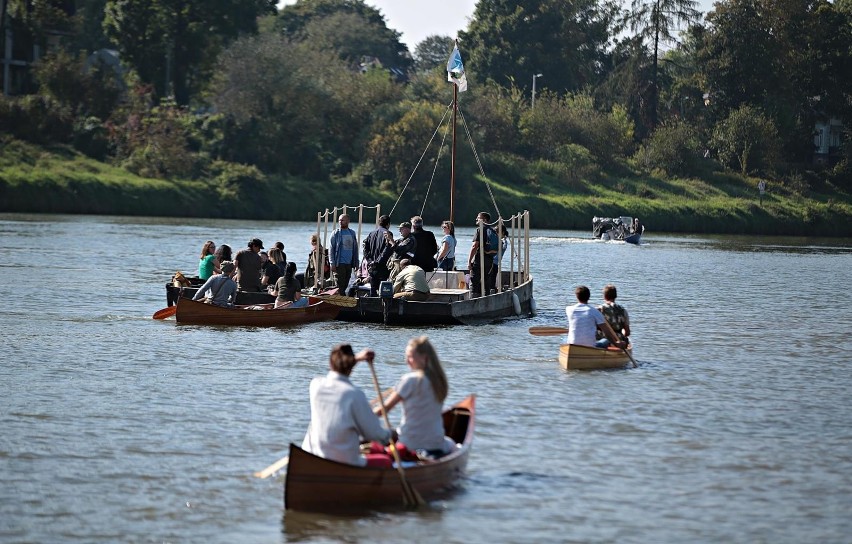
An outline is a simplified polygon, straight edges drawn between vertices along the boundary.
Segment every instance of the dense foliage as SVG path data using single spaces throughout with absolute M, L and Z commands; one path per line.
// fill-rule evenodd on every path
M 430 36 L 410 52 L 379 11 L 360 0 L 300 0 L 277 11 L 274 0 L 98 0 L 75 2 L 8 0 L 8 24 L 17 41 L 12 56 L 24 54 L 23 42 L 46 51 L 17 86 L 17 96 L 0 98 L 0 132 L 39 144 L 71 143 L 82 152 L 140 175 L 166 179 L 213 179 L 222 198 L 247 198 L 265 190 L 270 176 L 293 177 L 314 183 L 332 180 L 356 184 L 373 180 L 386 190 L 399 191 L 410 182 L 413 195 L 425 197 L 430 177 L 449 174 L 447 162 L 421 155 L 429 142 L 446 157 L 448 144 L 434 127 L 445 116 L 452 92 L 443 67 L 454 42 L 447 36 Z M 832 156 L 821 169 L 814 166 L 814 126 L 820 122 L 852 126 L 852 0 L 723 0 L 701 22 L 693 0 L 635 1 L 625 8 L 610 0 L 479 0 L 469 26 L 458 36 L 471 89 L 460 97 L 465 131 L 472 133 L 480 162 L 496 168 L 495 178 L 523 180 L 534 187 L 554 181 L 554 190 L 583 193 L 591 182 L 656 175 L 706 179 L 709 171 L 726 169 L 791 184 L 805 178 L 838 187 L 852 188 L 848 136 L 832 140 Z M 534 108 L 530 98 L 532 76 L 540 74 Z M 466 184 L 479 174 L 472 167 L 458 176 Z M 424 164 L 415 176 L 412 168 L 423 159 Z

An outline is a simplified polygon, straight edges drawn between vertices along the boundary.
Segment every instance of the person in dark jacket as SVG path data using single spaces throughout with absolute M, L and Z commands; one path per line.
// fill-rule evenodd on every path
M 412 230 L 412 235 L 416 241 L 416 247 L 414 256 L 410 263 L 420 267 L 425 271 L 432 271 L 438 266 L 434 256 L 438 250 L 438 246 L 435 235 L 431 231 L 423 230 L 423 220 L 421 216 L 415 216 L 411 218 Z

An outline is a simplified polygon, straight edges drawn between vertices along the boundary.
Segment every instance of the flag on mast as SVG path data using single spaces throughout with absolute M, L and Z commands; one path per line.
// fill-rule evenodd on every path
M 457 84 L 459 93 L 467 90 L 467 82 L 461 56 L 457 44 L 456 44 L 449 58 L 447 65 L 448 77 L 448 81 Z

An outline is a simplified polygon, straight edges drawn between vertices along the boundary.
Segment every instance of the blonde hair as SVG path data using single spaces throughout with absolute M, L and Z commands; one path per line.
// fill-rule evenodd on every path
M 271 261 L 276 264 L 280 263 L 284 263 L 285 258 L 282 250 L 276 247 L 272 247 L 268 252 L 268 256 Z
M 411 339 L 408 344 L 414 352 L 424 356 L 425 360 L 425 364 L 423 369 L 424 375 L 428 378 L 433 390 L 434 395 L 439 402 L 443 402 L 446 398 L 448 393 L 448 382 L 436 352 L 433 346 L 426 335 L 418 337 Z

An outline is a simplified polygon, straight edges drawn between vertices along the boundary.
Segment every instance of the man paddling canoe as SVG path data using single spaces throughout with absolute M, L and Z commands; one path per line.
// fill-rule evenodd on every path
M 566 307 L 566 313 L 569 323 L 569 330 L 566 343 L 591 347 L 596 347 L 596 331 L 600 330 L 610 341 L 615 346 L 622 349 L 627 348 L 627 343 L 619 339 L 615 332 L 606 320 L 601 312 L 587 303 L 590 297 L 590 290 L 585 286 L 580 286 L 575 289 L 575 293 L 578 303 L 574 305 Z

